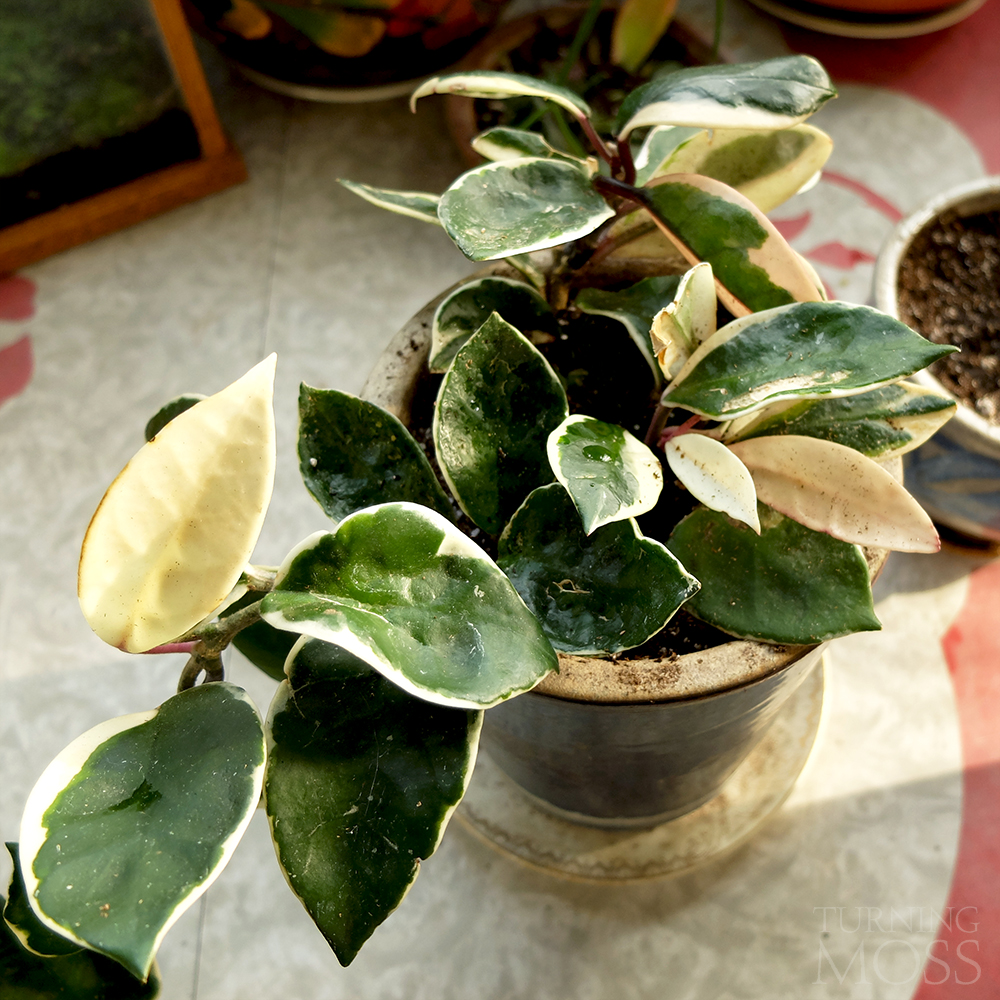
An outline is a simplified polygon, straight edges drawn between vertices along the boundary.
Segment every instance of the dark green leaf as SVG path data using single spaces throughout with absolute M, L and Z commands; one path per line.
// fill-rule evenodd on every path
M 760 537 L 746 526 L 708 508 L 699 508 L 677 525 L 668 542 L 668 547 L 701 582 L 703 587 L 685 606 L 696 616 L 737 637 L 787 644 L 811 644 L 854 632 L 881 629 L 874 612 L 867 565 L 860 548 L 809 529 L 759 503 Z
M 3 919 L 23 946 L 37 955 L 49 957 L 71 954 L 82 950 L 78 944 L 57 933 L 42 923 L 31 908 L 27 895 L 21 870 L 17 843 L 7 842 L 6 846 L 12 861 L 12 869 L 7 899 L 3 907 Z
M 176 397 L 167 403 L 150 419 L 145 428 L 144 435 L 145 441 L 149 442 L 174 418 L 187 410 L 206 397 L 202 394 L 185 394 Z
M 500 540 L 498 561 L 530 609 L 536 614 L 553 646 L 562 651 L 595 655 L 610 654 L 639 645 L 658 632 L 698 587 L 698 583 L 660 542 L 641 536 L 634 520 L 611 523 L 586 536 L 570 497 L 560 484 L 553 484 L 534 491 L 516 513 Z
M 450 517 L 452 508 L 424 453 L 405 427 L 396 417 L 376 405 L 337 390 L 312 388 L 304 384 L 300 388 L 299 404 L 300 424 L 298 443 L 300 469 L 307 488 L 329 517 L 339 521 L 356 510 L 382 502 L 405 501 L 422 504 Z
M 744 317 L 725 326 L 698 349 L 664 395 L 664 402 L 717 418 L 734 418 L 780 399 L 797 397 L 812 398 L 848 396 L 906 377 L 955 349 L 930 343 L 897 320 L 870 307 L 840 302 L 800 303 Z
M 416 505 L 396 503 L 363 510 L 342 521 L 335 532 L 316 535 L 297 549 L 281 572 L 275 589 L 262 601 L 265 620 L 279 628 L 332 642 L 353 653 L 405 690 L 428 701 L 460 708 L 485 708 L 532 687 L 558 664 L 554 652 L 505 576 L 479 547 L 438 514 Z
M 96 727 L 66 748 L 45 772 L 29 797 L 22 823 L 23 874 L 37 911 L 80 943 L 117 960 L 137 976 L 146 977 L 161 938 L 172 923 L 220 873 L 237 844 L 259 798 L 264 760 L 263 732 L 255 709 L 243 690 L 224 682 L 190 689 L 166 701 L 156 712 L 126 716 Z
M 579 165 L 584 161 L 554 148 L 538 133 L 526 130 L 501 126 L 489 129 L 475 137 L 471 143 L 474 150 L 485 158 L 495 161 L 525 157 L 545 157 L 559 159 Z
M 435 313 L 432 326 L 432 341 L 428 367 L 433 372 L 446 372 L 460 348 L 483 323 L 495 312 L 521 332 L 537 330 L 550 331 L 555 327 L 554 317 L 546 300 L 531 286 L 523 282 L 495 276 L 488 276 L 465 283 L 441 302 Z
M 615 214 L 604 198 L 594 190 L 588 169 L 571 163 L 548 158 L 528 157 L 485 164 L 460 176 L 441 196 L 438 215 L 448 234 L 468 257 L 477 261 L 497 259 L 521 253 L 553 247 L 588 234 Z
M 456 499 L 476 525 L 491 534 L 497 535 L 529 492 L 553 478 L 546 452 L 547 436 L 569 415 L 564 389 L 543 356 L 513 327 L 494 314 L 461 349 L 439 390 L 434 423 L 434 440 L 438 462 Z
M 435 851 L 452 811 L 464 793 L 475 759 L 482 713 L 435 706 L 408 695 L 352 655 L 328 643 L 311 640 L 299 648 L 290 664 L 288 680 L 279 686 L 268 719 L 270 749 L 265 781 L 265 799 L 279 861 L 289 882 L 343 965 L 349 964 L 373 931 L 397 906 L 418 874 L 419 862 Z

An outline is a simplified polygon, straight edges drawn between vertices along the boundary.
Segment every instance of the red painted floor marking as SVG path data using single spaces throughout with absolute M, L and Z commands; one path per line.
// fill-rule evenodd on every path
M 853 82 L 904 93 L 936 109 L 963 130 L 983 156 L 987 172 L 1000 173 L 1000 89 L 998 63 L 1000 48 L 1000 0 L 989 0 L 984 6 L 958 25 L 923 36 L 894 40 L 865 40 L 838 38 L 787 26 L 782 29 L 791 50 L 817 56 L 837 82 Z
M 805 256 L 820 263 L 845 270 L 850 270 L 860 263 L 875 263 L 875 256 L 865 251 L 849 247 L 838 241 L 834 241 L 820 245 L 804 253 Z
M 824 169 L 821 180 L 847 189 L 859 195 L 871 207 L 880 212 L 892 221 L 897 222 L 903 218 L 903 214 L 897 207 L 862 183 L 845 175 L 825 170 Z
M 937 945 L 913 1000 L 996 1000 L 1000 995 L 1000 561 L 995 561 L 972 573 L 964 607 L 941 642 L 956 692 L 963 752 L 963 814 L 957 859 L 945 914 L 951 914 L 938 930 Z
M 35 284 L 30 280 L 17 275 L 10 275 L 6 277 L 0 277 L 0 320 L 11 321 L 19 321 L 31 318 L 34 314 L 34 297 L 36 289 Z
M 775 218 L 771 220 L 773 224 L 786 241 L 791 241 L 804 231 L 812 220 L 812 212 L 807 212 L 802 215 L 789 219 L 780 220 Z
M 30 337 L 26 335 L 19 340 L 0 350 L 0 404 L 23 391 L 30 381 L 33 371 L 33 351 Z

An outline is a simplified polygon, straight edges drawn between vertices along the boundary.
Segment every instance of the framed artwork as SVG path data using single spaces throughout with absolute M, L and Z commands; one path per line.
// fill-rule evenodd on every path
M 178 0 L 0 0 L 0 275 L 246 179 L 242 158 L 223 133 Z

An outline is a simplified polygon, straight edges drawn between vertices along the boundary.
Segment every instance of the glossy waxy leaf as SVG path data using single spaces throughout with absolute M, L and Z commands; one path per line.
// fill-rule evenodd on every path
M 615 214 L 604 198 L 593 189 L 588 168 L 560 160 L 540 157 L 526 157 L 487 164 L 462 174 L 441 196 L 438 215 L 449 236 L 471 260 L 482 261 L 553 247 L 588 234 Z
M 590 116 L 591 112 L 588 104 L 571 90 L 525 75 L 487 70 L 474 70 L 434 76 L 423 83 L 412 93 L 410 101 L 411 110 L 415 110 L 416 101 L 422 97 L 434 94 L 449 94 L 488 99 L 521 96 L 536 97 L 551 101 L 567 110 L 577 118 Z
M 676 376 L 696 348 L 716 332 L 717 300 L 714 279 L 710 263 L 700 263 L 684 274 L 673 300 L 654 316 L 650 329 L 650 337 L 658 366 L 669 380 Z
M 554 317 L 548 303 L 537 290 L 523 282 L 494 276 L 471 280 L 446 297 L 437 308 L 432 323 L 432 338 L 428 367 L 433 372 L 446 372 L 459 349 L 494 312 L 523 333 L 535 330 L 551 330 L 555 324 Z
M 137 979 L 116 961 L 91 951 L 79 950 L 67 955 L 51 957 L 37 955 L 23 948 L 15 934 L 6 924 L 0 921 L 0 995 L 6 1000 L 125 1000 L 152 1000 L 160 995 L 161 985 L 158 969 L 154 965 L 146 982 Z
M 611 42 L 611 60 L 614 65 L 621 66 L 630 73 L 636 73 L 651 54 L 672 20 L 679 0 L 624 0 L 613 22 Z
M 105 642 L 131 652 L 142 652 L 178 637 L 212 613 L 225 600 L 239 578 L 256 543 L 270 499 L 275 465 L 274 421 L 271 402 L 276 358 L 273 354 L 238 381 L 175 417 L 133 457 L 105 494 L 88 528 L 79 563 L 78 590 L 81 607 L 89 624 Z
M 720 181 L 740 192 L 762 212 L 769 212 L 797 193 L 815 177 L 828 159 L 833 147 L 832 140 L 824 132 L 809 125 L 800 125 L 780 130 L 728 129 L 699 130 L 664 153 L 657 165 L 647 162 L 641 175 L 637 172 L 637 185 L 645 184 L 655 176 L 675 173 L 698 174 Z M 658 145 L 665 148 L 675 130 L 668 129 L 662 139 L 653 142 L 649 153 L 659 153 Z
M 929 439 L 955 412 L 955 402 L 913 383 L 899 382 L 853 396 L 821 400 L 787 401 L 735 421 L 726 429 L 725 440 L 734 441 L 744 438 L 780 434 L 791 434 L 816 437 L 849 447 L 870 457 L 909 452 Z
M 451 517 L 450 502 L 439 484 L 427 457 L 406 428 L 395 416 L 372 403 L 338 390 L 313 388 L 304 384 L 300 386 L 298 451 L 301 473 L 306 486 L 328 516 L 338 521 L 357 510 L 377 503 L 403 500 L 422 504 Z
M 414 504 L 396 503 L 370 508 L 347 517 L 334 532 L 313 536 L 290 554 L 274 590 L 263 599 L 263 618 L 276 627 L 332 642 L 359 657 L 402 689 L 430 702 L 461 708 L 488 707 L 532 687 L 558 664 L 554 652 L 507 579 L 482 549 L 441 516 Z
M 337 181 L 347 189 L 375 206 L 406 216 L 437 225 L 442 225 L 438 215 L 440 196 L 431 193 L 406 191 L 378 188 L 341 178 Z
M 553 479 L 546 452 L 548 435 L 569 415 L 564 389 L 544 357 L 516 330 L 498 316 L 492 316 L 462 348 L 440 386 L 433 427 L 437 459 L 453 494 L 465 512 L 481 528 L 491 534 L 498 535 L 513 513 L 531 490 Z
M 807 56 L 785 56 L 754 63 L 690 67 L 651 81 L 633 91 L 620 106 L 614 129 L 618 137 L 626 137 L 633 129 L 650 125 L 679 125 L 706 128 L 756 128 L 783 129 L 801 122 L 837 93 L 819 61 Z
M 581 517 L 585 533 L 589 535 L 602 525 L 635 517 L 652 509 L 658 501 L 663 485 L 662 468 L 656 455 L 645 445 L 619 426 L 610 424 L 579 414 L 570 416 L 549 435 L 547 447 L 549 462 L 558 480 L 569 494 Z
M 3 905 L 3 919 L 8 929 L 15 935 L 21 946 L 36 955 L 51 957 L 71 954 L 82 950 L 79 944 L 54 931 L 43 923 L 35 914 L 30 905 L 21 872 L 18 845 L 10 842 L 5 844 L 11 858 L 12 868 L 7 898 Z
M 675 275 L 649 277 L 619 291 L 610 291 L 594 288 L 583 289 L 574 300 L 574 306 L 587 313 L 608 316 L 621 322 L 646 359 L 657 380 L 661 380 L 660 370 L 654 356 L 654 348 L 650 338 L 650 329 L 653 319 L 675 296 L 681 277 Z
M 171 400 L 158 410 L 148 422 L 144 431 L 144 440 L 148 442 L 168 423 L 177 416 L 205 398 L 205 394 L 183 394 Z
M 350 963 L 372 932 L 397 906 L 418 874 L 419 864 L 435 851 L 453 810 L 464 794 L 475 760 L 483 712 L 445 708 L 413 698 L 346 651 L 325 642 L 310 640 L 299 646 L 289 664 L 288 679 L 278 687 L 268 718 L 269 751 L 264 796 L 279 862 L 291 886 L 344 966 Z
M 695 137 L 701 135 L 704 130 L 694 127 L 664 125 L 651 128 L 634 156 L 635 176 L 635 185 L 641 187 L 648 183 L 653 177 L 662 172 L 662 166 L 673 153 Z
M 141 979 L 147 976 L 158 945 L 172 924 L 221 873 L 246 827 L 260 796 L 265 752 L 260 718 L 243 690 L 227 683 L 212 683 L 179 693 L 154 711 L 121 717 L 99 725 L 74 741 L 48 766 L 29 796 L 21 823 L 20 844 L 24 882 L 34 911 L 46 925 L 82 945 L 115 959 Z
M 703 435 L 689 433 L 674 437 L 664 445 L 665 456 L 673 473 L 695 498 L 713 510 L 721 511 L 746 524 L 759 534 L 760 528 L 757 512 L 757 496 L 751 474 L 741 460 L 724 444 Z
M 940 546 L 937 533 L 928 515 L 891 474 L 865 456 L 845 446 L 811 437 L 783 435 L 753 438 L 731 445 L 731 450 L 750 470 L 759 500 L 815 530 L 828 533 L 839 539 L 857 544 L 911 552 L 937 552 Z
M 904 378 L 953 350 L 931 343 L 894 318 L 869 307 L 840 302 L 800 303 L 759 313 L 730 322 L 699 347 L 664 394 L 664 402 L 719 419 L 738 417 L 782 399 L 850 396 Z
M 524 157 L 547 157 L 561 160 L 582 166 L 587 162 L 563 152 L 550 145 L 539 133 L 522 129 L 499 126 L 485 131 L 474 138 L 471 143 L 473 149 L 485 158 L 494 161 L 499 161 Z
M 761 535 L 718 512 L 701 507 L 681 521 L 672 532 L 667 546 L 702 583 L 702 588 L 685 607 L 698 617 L 735 636 L 785 644 L 811 644 L 859 631 L 877 630 L 881 627 L 873 608 L 867 564 L 859 548 L 810 529 L 762 505 L 759 509 Z
M 698 583 L 659 541 L 643 537 L 633 519 L 607 524 L 586 536 L 571 498 L 560 484 L 553 484 L 534 491 L 515 514 L 500 540 L 498 562 L 538 619 L 555 649 L 586 655 L 610 654 L 639 645 L 660 630 L 678 609 L 698 588 Z
M 735 190 L 719 181 L 693 174 L 671 174 L 640 190 L 639 196 L 658 226 L 692 264 L 707 261 L 712 265 L 720 300 L 733 314 L 738 316 L 798 301 L 818 301 L 821 297 L 812 274 L 770 221 L 752 202 Z

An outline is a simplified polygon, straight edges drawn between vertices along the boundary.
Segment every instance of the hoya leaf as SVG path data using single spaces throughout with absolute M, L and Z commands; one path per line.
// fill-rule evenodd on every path
M 622 323 L 648 363 L 657 381 L 661 381 L 660 371 L 654 357 L 654 350 L 650 335 L 650 329 L 654 316 L 673 299 L 680 281 L 677 275 L 648 277 L 622 290 L 610 291 L 594 288 L 586 288 L 580 291 L 574 300 L 574 305 L 583 312 L 611 317 Z
M 442 225 L 438 215 L 440 196 L 431 193 L 394 190 L 379 188 L 339 178 L 338 182 L 347 189 L 375 206 L 406 216 L 437 225 Z
M 412 697 L 349 653 L 324 641 L 309 640 L 299 645 L 289 664 L 288 679 L 280 685 L 270 708 L 268 723 L 269 751 L 265 782 L 266 806 L 279 863 L 289 883 L 343 965 L 348 965 L 377 926 L 396 908 L 416 878 L 420 862 L 434 853 L 453 810 L 464 794 L 475 760 L 483 712 L 440 707 Z
M 652 52 L 669 25 L 675 13 L 678 0 L 625 0 L 614 19 L 611 40 L 611 62 L 631 73 L 637 73 Z
M 716 332 L 717 298 L 711 264 L 701 263 L 685 273 L 671 302 L 654 316 L 650 329 L 650 337 L 659 367 L 668 379 L 675 377 L 696 348 Z
M 832 141 L 827 134 L 808 124 L 781 130 L 738 129 L 701 130 L 666 153 L 655 168 L 647 168 L 639 184 L 646 183 L 655 176 L 678 173 L 703 175 L 732 187 L 747 198 L 762 212 L 767 213 L 800 191 L 818 174 L 832 151 Z
M 428 366 L 431 372 L 446 372 L 459 349 L 494 312 L 520 331 L 551 330 L 554 326 L 554 317 L 548 303 L 536 289 L 520 281 L 494 276 L 489 276 L 469 281 L 447 296 L 439 305 L 432 320 L 431 345 Z
M 750 471 L 760 500 L 784 514 L 809 527 L 848 542 L 909 552 L 936 552 L 940 547 L 938 536 L 928 515 L 895 478 L 872 460 L 848 447 L 816 438 L 792 435 L 752 438 L 729 446 Z
M 476 136 L 471 142 L 472 148 L 484 158 L 494 161 L 499 161 L 527 157 L 544 157 L 558 159 L 578 165 L 586 165 L 586 161 L 563 152 L 550 145 L 539 133 L 523 129 L 499 126 L 490 129 Z
M 586 235 L 615 214 L 602 196 L 592 188 L 590 173 L 585 167 L 561 160 L 539 157 L 526 158 L 489 163 L 462 174 L 441 196 L 438 215 L 449 236 L 470 259 L 477 261 L 491 260 L 556 246 Z
M 676 436 L 664 445 L 665 455 L 673 473 L 695 498 L 713 510 L 721 511 L 751 527 L 756 533 L 760 532 L 754 483 L 747 468 L 731 450 L 718 441 L 700 434 L 689 433 Z
M 535 97 L 549 100 L 570 112 L 577 118 L 591 117 L 590 106 L 571 90 L 525 75 L 487 70 L 473 70 L 447 74 L 430 78 L 420 85 L 412 94 L 410 100 L 411 110 L 415 110 L 416 101 L 422 97 L 434 94 L 453 94 L 475 98 L 496 99 L 519 96 Z
M 214 683 L 187 690 L 169 699 L 155 711 L 121 717 L 99 725 L 74 741 L 49 765 L 30 794 L 21 822 L 20 845 L 24 882 L 33 909 L 45 925 L 81 945 L 115 959 L 142 980 L 148 976 L 155 952 L 168 929 L 220 874 L 244 832 L 260 796 L 265 752 L 261 722 L 245 691 L 227 683 Z
M 546 452 L 548 436 L 568 415 L 565 391 L 546 360 L 516 329 L 494 314 L 461 349 L 439 389 L 433 424 L 433 435 L 438 462 L 452 492 L 467 515 L 483 530 L 497 536 L 529 491 L 553 479 Z
M 77 950 L 71 954 L 53 957 L 37 955 L 23 948 L 15 934 L 8 925 L 0 921 L 0 995 L 6 1000 L 116 1000 L 155 1000 L 162 990 L 159 972 L 154 962 L 148 979 L 145 983 L 135 977 L 116 961 L 91 951 Z
M 802 303 L 760 312 L 730 322 L 698 348 L 664 394 L 664 402 L 719 419 L 737 418 L 781 399 L 851 396 L 905 377 L 954 350 L 928 342 L 899 321 L 871 307 L 839 302 Z
M 55 932 L 37 917 L 31 907 L 25 888 L 20 866 L 18 844 L 7 842 L 6 846 L 12 862 L 12 869 L 7 898 L 3 906 L 3 919 L 9 931 L 13 933 L 23 948 L 36 955 L 50 957 L 72 954 L 81 950 L 79 944 Z
M 633 91 L 620 106 L 613 131 L 623 139 L 636 128 L 652 125 L 679 125 L 706 128 L 758 128 L 783 129 L 803 121 L 837 93 L 819 61 L 807 56 L 793 55 L 752 63 L 689 67 L 651 81 Z
M 340 523 L 335 532 L 311 537 L 289 556 L 274 590 L 262 600 L 263 618 L 275 627 L 329 641 L 359 657 L 404 690 L 430 702 L 460 708 L 484 708 L 530 688 L 557 665 L 555 655 L 536 622 L 501 571 L 478 546 L 440 515 L 410 503 L 390 503 L 355 513 Z
M 719 298 L 729 311 L 738 316 L 798 301 L 818 301 L 821 297 L 810 271 L 769 220 L 749 199 L 722 182 L 692 174 L 670 174 L 639 190 L 638 195 L 658 226 L 692 264 L 707 260 L 712 266 Z
M 663 477 L 660 462 L 650 449 L 622 428 L 579 414 L 570 416 L 549 435 L 547 446 L 548 459 L 557 479 L 568 492 L 582 519 L 585 533 L 589 536 L 602 525 L 635 517 L 652 509 L 656 504 L 662 491 Z
M 721 513 L 701 506 L 675 527 L 667 546 L 702 583 L 702 589 L 687 602 L 686 610 L 735 637 L 787 644 L 812 644 L 853 632 L 879 630 L 881 626 L 874 612 L 867 563 L 859 548 L 810 529 L 762 505 L 759 509 L 761 535 Z
M 931 437 L 955 413 L 955 402 L 915 383 L 899 382 L 853 396 L 818 400 L 785 401 L 732 422 L 726 430 L 726 441 L 733 441 L 751 437 L 780 434 L 793 434 L 820 438 L 852 448 L 870 457 L 892 454 L 901 455 L 918 447 Z
M 148 422 L 144 431 L 144 440 L 148 442 L 152 440 L 164 426 L 177 416 L 205 398 L 204 394 L 185 394 L 176 397 L 164 405 Z
M 665 125 L 655 127 L 650 129 L 634 157 L 635 175 L 635 185 L 640 187 L 645 185 L 657 174 L 664 173 L 663 166 L 677 150 L 682 149 L 690 141 L 704 132 L 701 128 Z
M 555 649 L 585 655 L 609 655 L 641 644 L 661 629 L 681 605 L 698 589 L 698 581 L 657 541 L 642 536 L 633 518 L 608 524 L 586 536 L 572 501 L 562 485 L 552 483 L 533 492 L 514 516 L 500 539 L 498 561 L 542 626 Z
M 79 565 L 78 594 L 85 618 L 102 640 L 129 652 L 142 652 L 178 637 L 213 612 L 231 592 L 254 548 L 270 500 L 275 466 L 275 434 L 271 400 L 276 358 L 273 354 L 238 381 L 175 417 L 133 457 L 105 494 L 86 532 Z
M 308 489 L 329 517 L 339 521 L 356 510 L 378 503 L 403 500 L 422 504 L 450 517 L 452 508 L 425 454 L 398 418 L 374 404 L 337 390 L 315 388 L 302 384 L 300 388 L 298 449 L 301 474 Z

